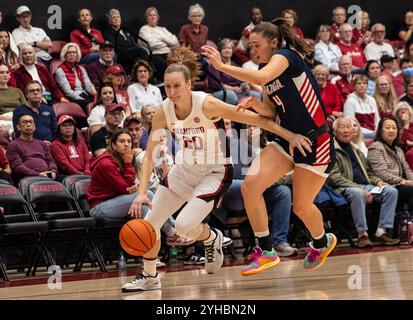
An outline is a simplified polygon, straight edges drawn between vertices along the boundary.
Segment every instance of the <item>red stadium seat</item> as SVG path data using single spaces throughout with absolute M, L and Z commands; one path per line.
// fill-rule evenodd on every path
M 50 65 L 50 72 L 53 76 L 54 75 L 57 69 L 62 62 L 59 58 L 59 60 L 55 59 L 53 59 Z
M 71 102 L 65 102 L 61 103 L 57 103 L 53 105 L 53 108 L 55 112 L 57 118 L 58 118 L 62 115 L 66 114 L 71 116 L 75 118 L 86 118 L 87 116 L 80 106 L 78 104 Z
M 53 57 L 58 57 L 60 60 L 60 53 L 62 49 L 67 42 L 66 41 L 62 41 L 54 40 L 52 42 L 52 46 L 50 50 L 49 49 L 49 54 Z

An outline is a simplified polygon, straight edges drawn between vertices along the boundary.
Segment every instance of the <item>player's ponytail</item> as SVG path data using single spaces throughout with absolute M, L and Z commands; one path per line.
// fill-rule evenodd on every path
M 300 53 L 304 55 L 310 55 L 313 51 L 312 47 L 303 40 L 296 35 L 292 27 L 284 18 L 278 18 L 271 21 L 271 23 L 277 27 L 278 31 L 277 39 L 279 40 L 280 46 L 283 40 L 285 41 L 285 47 L 292 47 Z
M 190 46 L 183 46 L 171 51 L 168 55 L 167 60 L 168 66 L 164 74 L 175 72 L 182 72 L 186 80 L 194 81 L 199 79 L 200 70 L 200 66 L 197 60 L 197 54 L 191 50 Z

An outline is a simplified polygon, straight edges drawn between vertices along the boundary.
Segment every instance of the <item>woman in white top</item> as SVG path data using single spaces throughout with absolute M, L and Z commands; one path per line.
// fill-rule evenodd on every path
M 332 40 L 334 36 L 330 26 L 326 25 L 321 25 L 318 30 L 317 37 L 318 42 L 315 46 L 315 53 L 314 58 L 328 68 L 330 72 L 338 72 L 339 70 L 338 64 L 339 60 L 342 55 L 341 51 L 338 46 L 332 43 Z
M 350 118 L 354 118 L 358 120 L 361 126 L 362 133 L 364 138 L 374 138 L 375 132 L 377 128 L 380 118 L 377 106 L 375 99 L 371 97 L 366 94 L 367 91 L 368 79 L 365 75 L 360 75 L 355 78 L 354 83 L 355 87 L 355 91 L 348 96 L 343 108 L 344 116 Z
M 168 53 L 173 49 L 179 46 L 178 38 L 164 27 L 158 26 L 158 22 L 160 17 L 158 11 L 155 7 L 148 7 L 145 13 L 147 24 L 141 27 L 139 31 L 139 37 L 143 38 L 148 44 L 152 53 L 152 62 L 155 68 L 155 76 L 157 80 L 162 80 L 167 65 L 166 61 Z M 145 48 L 145 45 L 142 46 Z
M 105 112 L 106 106 L 110 105 L 114 103 L 118 103 L 116 97 L 115 91 L 112 85 L 106 83 L 101 86 L 98 91 L 97 100 L 90 112 L 89 116 L 87 120 L 89 127 L 91 135 L 102 127 L 106 125 L 105 116 Z
M 127 90 L 129 98 L 129 105 L 131 110 L 131 114 L 137 112 L 141 112 L 142 107 L 148 105 L 154 105 L 158 106 L 163 101 L 161 93 L 159 88 L 151 84 L 149 84 L 149 80 L 152 76 L 153 72 L 148 62 L 143 60 L 139 60 L 134 64 L 131 74 L 131 79 L 134 83 L 129 86 Z

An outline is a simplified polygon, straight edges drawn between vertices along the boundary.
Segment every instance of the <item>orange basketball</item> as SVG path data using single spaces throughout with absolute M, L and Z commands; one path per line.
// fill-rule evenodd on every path
M 121 229 L 119 236 L 119 240 L 122 248 L 129 254 L 135 256 L 141 256 L 151 250 L 154 245 L 156 241 L 156 235 L 155 231 L 153 227 L 148 221 L 141 219 L 134 219 L 127 222 Z

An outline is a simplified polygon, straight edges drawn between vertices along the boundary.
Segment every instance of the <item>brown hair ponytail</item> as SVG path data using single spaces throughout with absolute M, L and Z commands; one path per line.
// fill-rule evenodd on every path
M 200 71 L 200 65 L 197 60 L 197 54 L 191 50 L 190 46 L 182 46 L 172 51 L 168 54 L 167 61 L 168 66 L 166 70 L 165 69 L 165 74 L 175 72 L 182 72 L 186 80 L 196 81 L 199 77 Z
M 292 47 L 302 54 L 305 55 L 310 55 L 313 51 L 312 47 L 303 40 L 297 37 L 293 29 L 284 18 L 278 18 L 271 21 L 274 25 L 278 27 L 279 35 L 281 39 L 281 43 L 283 39 L 286 43 L 286 47 Z
M 270 40 L 277 39 L 279 48 L 285 40 L 285 46 L 293 48 L 303 55 L 310 55 L 313 51 L 312 47 L 303 40 L 297 37 L 292 27 L 288 23 L 285 19 L 281 18 L 277 18 L 269 22 L 261 22 L 254 28 L 252 32 L 260 33 L 266 38 Z

